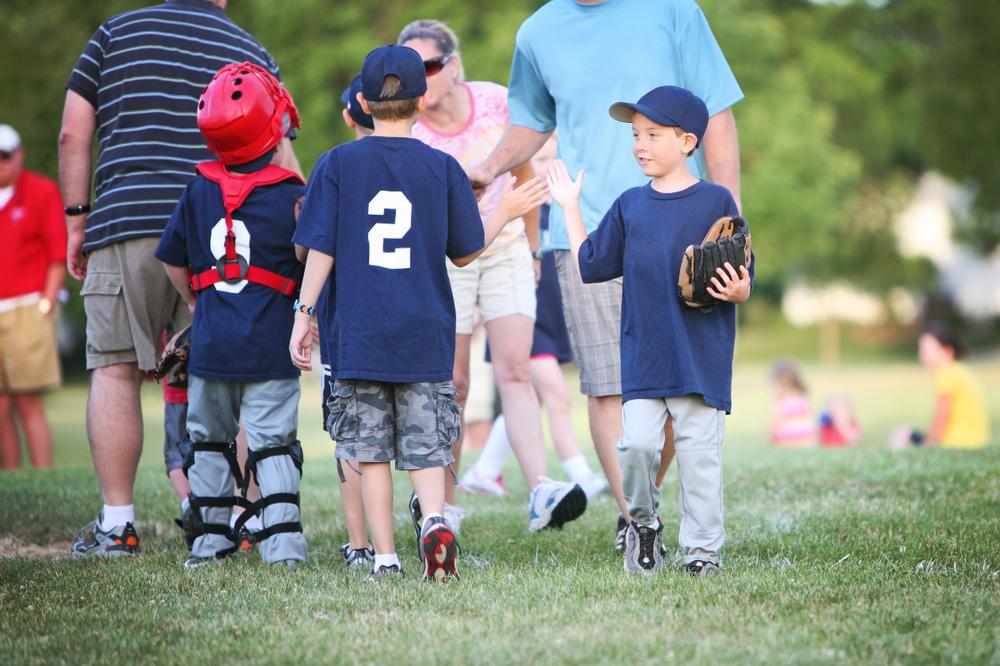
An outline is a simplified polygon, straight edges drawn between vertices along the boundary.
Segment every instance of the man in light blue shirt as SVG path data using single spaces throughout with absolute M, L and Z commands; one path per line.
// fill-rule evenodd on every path
M 706 102 L 711 118 L 700 148 L 689 158 L 691 173 L 727 187 L 740 205 L 738 140 L 732 106 L 744 96 L 701 10 L 693 0 L 552 0 L 527 19 L 518 31 L 510 78 L 509 101 L 511 125 L 491 155 L 468 175 L 474 186 L 482 186 L 531 157 L 557 128 L 559 133 L 559 156 L 572 174 L 583 168 L 587 174 L 580 202 L 587 233 L 594 231 L 618 194 L 647 181 L 631 154 L 631 128 L 610 119 L 607 110 L 615 101 L 636 99 L 652 88 L 670 84 L 690 90 Z M 622 514 L 619 528 L 630 519 L 622 490 L 620 468 L 615 447 L 621 436 L 620 328 L 621 322 L 621 280 L 584 286 L 569 252 L 562 209 L 552 206 L 548 250 L 555 251 L 567 322 L 581 376 L 581 391 L 587 395 L 592 439 Z

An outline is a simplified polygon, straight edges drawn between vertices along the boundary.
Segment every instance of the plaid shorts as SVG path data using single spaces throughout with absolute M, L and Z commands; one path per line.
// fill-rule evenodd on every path
M 621 395 L 621 367 L 620 342 L 622 290 L 623 280 L 619 278 L 602 283 L 584 284 L 575 261 L 568 250 L 554 251 L 558 277 L 563 301 L 563 309 L 575 360 L 580 372 L 581 392 L 588 396 L 595 397 Z
M 399 384 L 362 380 L 344 380 L 336 379 L 328 399 L 329 415 L 326 425 L 328 432 L 337 442 L 335 454 L 338 459 L 366 463 L 380 463 L 395 460 L 397 470 L 411 470 L 450 466 L 454 461 L 452 447 L 460 435 L 460 410 L 452 381 Z

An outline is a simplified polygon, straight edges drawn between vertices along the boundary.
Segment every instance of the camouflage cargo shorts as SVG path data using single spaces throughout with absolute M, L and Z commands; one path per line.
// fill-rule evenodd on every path
M 337 443 L 336 458 L 344 460 L 369 463 L 395 461 L 397 470 L 411 470 L 450 466 L 454 461 L 452 447 L 460 435 L 460 408 L 457 402 L 455 387 L 451 381 L 398 384 L 361 380 L 339 380 L 334 381 L 328 400 L 329 414 L 326 424 L 328 432 Z

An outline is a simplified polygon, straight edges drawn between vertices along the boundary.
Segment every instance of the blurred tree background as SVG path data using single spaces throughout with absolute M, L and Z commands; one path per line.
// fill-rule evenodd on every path
M 978 196 L 956 232 L 982 254 L 992 253 L 1000 242 L 1000 87 L 990 83 L 989 72 L 1000 70 L 1000 3 L 975 0 L 701 0 L 701 5 L 747 96 L 735 109 L 741 140 L 744 200 L 761 260 L 756 294 L 776 304 L 784 288 L 795 280 L 821 284 L 840 279 L 879 293 L 898 284 L 931 292 L 937 279 L 931 263 L 899 256 L 892 228 L 894 216 L 911 196 L 916 176 L 933 168 L 962 183 Z M 350 138 L 341 122 L 339 95 L 371 47 L 394 40 L 401 26 L 418 17 L 447 20 L 460 36 L 467 78 L 507 82 L 516 28 L 543 2 L 524 0 L 398 0 L 325 2 L 320 0 L 231 0 L 228 13 L 273 53 L 302 113 L 303 127 L 296 149 L 307 173 L 321 151 Z M 132 0 L 96 3 L 7 0 L 0 7 L 0 90 L 0 121 L 13 123 L 23 134 L 29 167 L 56 177 L 56 142 L 66 77 L 93 31 L 109 15 L 147 4 Z

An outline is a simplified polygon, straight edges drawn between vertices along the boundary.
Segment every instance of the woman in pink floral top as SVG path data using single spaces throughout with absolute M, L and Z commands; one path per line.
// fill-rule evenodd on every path
M 448 266 L 457 315 L 454 381 L 462 405 L 468 393 L 470 340 L 477 305 L 486 326 L 496 380 L 512 446 L 531 490 L 544 480 L 545 462 L 539 403 L 530 381 L 529 362 L 536 308 L 534 251 L 538 246 L 538 210 L 521 220 L 511 222 L 478 259 L 465 267 Z M 426 108 L 413 130 L 413 136 L 455 157 L 466 169 L 488 157 L 509 125 L 506 87 L 487 82 L 466 82 L 457 39 L 451 28 L 438 21 L 420 20 L 405 26 L 397 42 L 418 51 L 424 61 L 427 78 Z M 479 205 L 484 221 L 492 211 L 507 180 L 514 177 L 522 183 L 534 176 L 528 163 L 493 181 L 481 195 Z M 447 504 L 454 505 L 454 489 L 449 479 Z M 446 506 L 446 518 L 456 518 L 455 508 Z

